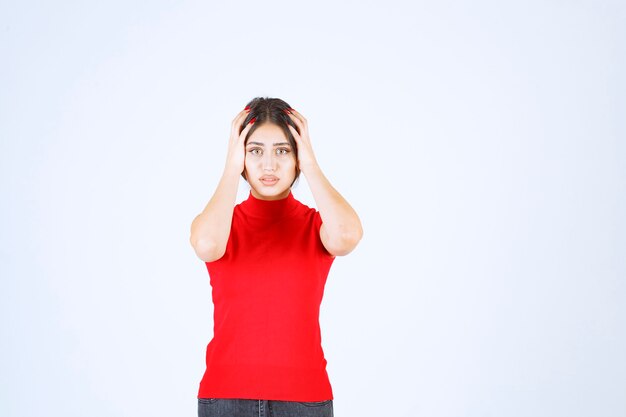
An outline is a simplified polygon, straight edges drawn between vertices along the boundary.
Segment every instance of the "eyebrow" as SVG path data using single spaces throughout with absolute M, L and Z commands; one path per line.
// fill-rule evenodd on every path
M 284 145 L 290 146 L 290 143 L 286 142 L 281 142 L 277 143 L 273 143 L 273 146 L 286 146 Z M 264 144 L 259 142 L 248 142 L 247 146 L 248 145 L 255 145 L 264 147 Z

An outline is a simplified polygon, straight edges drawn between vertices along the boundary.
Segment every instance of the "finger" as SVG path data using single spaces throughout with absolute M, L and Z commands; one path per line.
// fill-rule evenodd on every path
M 306 124 L 302 122 L 298 116 L 294 114 L 290 114 L 292 115 L 289 115 L 291 121 L 297 126 L 299 131 L 301 132 L 305 132 L 307 129 L 307 128 Z
M 300 113 L 296 110 L 292 108 L 290 108 L 289 111 L 292 115 L 304 124 L 308 123 L 307 122 L 307 119 Z
M 292 126 L 288 124 L 288 126 L 292 127 L 293 131 L 295 131 L 297 135 L 297 140 L 306 141 L 308 141 L 308 131 L 305 125 L 304 127 L 301 123 L 293 121 L 298 126 Z
M 232 140 L 234 141 L 238 141 L 240 136 L 243 131 L 247 126 L 244 126 L 243 123 L 248 116 L 249 118 L 249 112 L 244 110 L 243 114 L 241 114 L 237 117 L 241 117 L 233 124 L 233 129 L 231 135 Z M 247 122 L 249 123 L 252 119 L 256 120 L 256 117 L 254 117 Z
M 288 127 L 292 133 L 297 144 L 301 143 L 301 139 L 300 135 L 296 129 L 296 128 L 289 124 L 287 124 Z
M 248 109 L 244 109 L 239 112 L 235 117 L 233 120 L 231 125 L 233 129 L 241 125 L 241 124 L 250 111 L 249 107 Z
M 241 120 L 247 116 L 248 112 L 248 111 L 244 109 L 245 110 L 240 111 L 235 117 L 232 122 L 233 127 L 234 126 L 241 123 Z
M 253 125 L 255 123 L 251 123 L 249 122 L 244 128 L 239 135 L 237 139 L 237 142 L 242 142 L 245 138 L 247 135 L 247 134 Z M 257 119 L 255 118 L 254 118 L 250 120 L 251 122 Z

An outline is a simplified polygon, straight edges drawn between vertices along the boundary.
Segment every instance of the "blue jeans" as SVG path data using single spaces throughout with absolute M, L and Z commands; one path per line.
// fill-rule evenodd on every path
M 246 399 L 198 398 L 198 417 L 333 417 L 333 400 L 310 402 Z

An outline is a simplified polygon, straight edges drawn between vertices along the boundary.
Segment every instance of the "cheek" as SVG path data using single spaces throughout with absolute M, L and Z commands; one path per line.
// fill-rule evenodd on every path
M 286 165 L 290 171 L 293 170 L 295 174 L 295 170 L 297 163 L 295 157 L 290 157 L 287 161 Z
M 255 165 L 253 163 L 254 161 L 252 157 L 249 155 L 247 153 L 244 159 L 244 169 L 246 169 L 246 170 L 251 168 Z
M 243 171 L 246 175 L 247 180 L 249 177 L 249 172 L 250 172 L 252 168 L 251 159 L 246 155 L 245 159 L 244 160 L 244 169 Z

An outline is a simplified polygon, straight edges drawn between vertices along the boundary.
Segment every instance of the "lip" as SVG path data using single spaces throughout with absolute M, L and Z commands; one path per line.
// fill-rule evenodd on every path
M 267 186 L 271 186 L 276 184 L 279 180 L 279 178 L 275 176 L 271 175 L 266 175 L 264 176 L 263 176 L 259 179 L 263 185 Z

